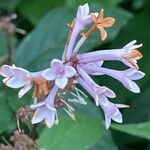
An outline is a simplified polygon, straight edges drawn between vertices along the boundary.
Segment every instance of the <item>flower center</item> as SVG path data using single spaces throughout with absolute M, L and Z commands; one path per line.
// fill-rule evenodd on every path
M 57 76 L 58 78 L 64 76 L 65 72 L 64 68 L 59 68 L 61 69 L 57 70 Z
M 69 63 L 71 63 L 71 66 L 76 67 L 78 63 L 78 58 L 77 60 L 76 55 L 74 55 L 70 58 Z

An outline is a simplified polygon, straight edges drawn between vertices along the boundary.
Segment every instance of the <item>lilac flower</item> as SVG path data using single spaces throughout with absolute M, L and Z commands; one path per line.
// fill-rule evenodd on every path
M 121 61 L 125 64 L 130 67 L 138 68 L 136 61 L 141 58 L 142 58 L 142 54 L 138 51 L 134 49 L 138 48 L 142 46 L 142 44 L 137 45 L 133 45 L 137 42 L 136 41 L 135 39 L 134 41 L 132 41 L 122 48 L 120 49 L 101 50 L 87 53 L 83 54 L 78 54 L 77 57 L 80 63 L 88 63 L 100 61 L 109 60 L 116 60 Z
M 78 8 L 78 12 L 77 10 L 76 18 L 73 24 L 73 26 L 72 33 L 65 51 L 66 51 L 65 57 L 68 61 L 69 60 L 73 52 L 74 45 L 79 33 L 84 29 L 84 27 L 92 22 L 91 15 L 89 15 L 89 8 L 88 4 L 84 4 L 86 5 L 80 6 Z
M 122 123 L 122 115 L 118 108 L 125 108 L 129 107 L 127 105 L 119 104 L 114 104 L 109 101 L 107 100 L 109 99 L 101 99 L 100 101 L 99 99 L 99 104 L 102 108 L 104 112 L 105 117 L 105 121 L 106 129 L 108 129 L 111 123 L 111 120 L 116 121 L 114 122 Z
M 92 22 L 91 15 L 89 15 L 89 8 L 88 4 L 84 4 L 83 6 L 79 6 L 77 11 L 76 20 L 77 24 L 79 24 L 81 29 L 85 27 L 83 26 L 85 26 Z
M 124 55 L 123 53 L 122 58 L 123 63 L 130 67 L 136 68 L 139 69 L 139 66 L 137 64 L 137 60 L 141 59 L 143 57 L 141 53 L 139 51 L 135 50 L 143 45 L 141 44 L 137 45 L 133 45 L 138 41 L 135 40 L 133 41 L 132 41 L 123 47 L 123 51 Z
M 49 94 L 46 99 L 42 102 L 40 102 L 36 104 L 31 105 L 32 110 L 33 109 L 36 109 L 36 111 L 32 119 L 32 124 L 35 124 L 41 122 L 41 121 L 45 120 L 45 123 L 49 128 L 55 124 L 59 123 L 58 122 L 57 111 L 55 107 L 54 106 L 54 102 L 56 95 L 58 91 L 58 88 L 55 86 L 54 86 Z
M 120 71 L 103 68 L 103 73 L 106 72 L 105 74 L 106 74 L 118 80 L 129 90 L 135 93 L 140 93 L 140 89 L 136 83 L 135 84 L 134 80 L 138 80 L 144 77 L 145 74 L 143 72 L 139 71 L 138 71 L 135 69 L 129 69 L 124 71 Z
M 114 104 L 108 101 L 107 97 L 113 98 L 115 97 L 114 93 L 107 88 L 105 87 L 101 87 L 105 90 L 100 93 L 98 97 L 94 95 L 96 94 L 93 90 L 88 84 L 88 81 L 83 79 L 84 78 L 78 77 L 78 79 L 77 79 L 80 85 L 95 99 L 97 106 L 101 106 L 103 110 L 105 115 L 105 119 L 106 129 L 108 129 L 111 123 L 111 118 L 114 122 L 115 121 L 119 123 L 122 123 L 122 115 L 119 110 L 118 108 L 126 108 L 129 106 L 122 104 Z
M 40 97 L 40 94 L 47 94 L 48 90 L 45 79 L 41 77 L 41 75 L 43 71 L 35 72 L 30 72 L 26 70 L 15 66 L 3 65 L 0 69 L 0 75 L 6 78 L 3 79 L 3 83 L 7 85 L 6 86 L 17 89 L 20 88 L 21 88 L 18 93 L 18 97 L 20 98 L 26 94 L 33 86 L 39 91 L 40 91 L 39 95 Z
M 64 66 L 63 62 L 57 59 L 53 59 L 51 63 L 51 68 L 48 69 L 44 71 L 42 75 L 45 79 L 50 80 L 50 81 L 55 80 L 55 84 L 58 85 L 56 86 L 62 89 L 64 89 L 66 86 L 68 82 L 68 78 L 70 78 L 76 75 L 76 71 L 73 67 L 66 64 Z
M 3 83 L 7 85 L 8 87 L 15 88 L 21 88 L 21 89 L 18 94 L 19 99 L 20 98 L 27 92 L 32 88 L 32 84 L 30 78 L 30 72 L 27 71 L 27 70 L 13 66 L 5 65 L 3 65 L 0 69 L 0 75 L 6 78 L 3 79 Z
M 94 98 L 97 106 L 99 105 L 98 101 L 100 100 L 98 99 L 107 99 L 107 97 L 111 98 L 115 98 L 116 96 L 114 92 L 108 88 L 104 86 L 100 86 L 96 84 L 90 76 L 79 66 L 78 65 L 77 69 L 81 77 L 85 80 L 87 84 L 86 88 L 85 87 L 83 88 L 87 89 L 85 88 L 90 89 L 89 92 L 90 90 L 93 92 L 90 92 L 92 97 Z
M 13 66 L 4 65 L 0 69 L 0 75 L 6 78 L 3 81 L 6 85 L 12 88 L 21 88 L 18 95 L 20 99 L 34 84 L 34 88 L 33 97 L 37 100 L 42 102 L 34 103 L 30 108 L 35 109 L 35 113 L 32 119 L 32 124 L 38 123 L 44 120 L 47 126 L 50 127 L 57 123 L 58 123 L 57 111 L 55 107 L 63 107 L 63 110 L 75 121 L 75 109 L 68 103 L 72 101 L 69 100 L 68 93 L 71 96 L 75 96 L 75 98 L 72 102 L 87 104 L 83 100 L 81 96 L 77 90 L 76 95 L 71 91 L 75 90 L 74 84 L 78 83 L 89 93 L 94 100 L 96 104 L 96 106 L 100 106 L 103 110 L 105 115 L 105 121 L 107 130 L 110 125 L 112 120 L 119 123 L 122 123 L 122 115 L 119 110 L 119 108 L 125 108 L 129 106 L 121 104 L 115 104 L 109 101 L 108 98 L 115 98 L 116 94 L 112 90 L 105 86 L 101 86 L 94 82 L 94 80 L 90 77 L 94 75 L 98 76 L 103 75 L 107 75 L 112 77 L 120 81 L 126 88 L 135 93 L 139 93 L 140 91 L 139 86 L 133 81 L 143 78 L 145 74 L 138 70 L 137 60 L 142 59 L 142 54 L 136 49 L 142 46 L 142 44 L 136 45 L 136 40 L 132 41 L 126 45 L 122 48 L 118 49 L 101 50 L 80 54 L 78 54 L 79 49 L 90 35 L 98 28 L 100 32 L 101 38 L 103 40 L 107 39 L 107 34 L 104 28 L 110 27 L 115 23 L 115 19 L 111 17 L 104 18 L 104 10 L 102 9 L 98 15 L 95 13 L 90 14 L 88 4 L 82 5 L 84 6 L 79 6 L 77 12 L 76 17 L 70 25 L 70 32 L 66 44 L 62 58 L 62 60 L 54 59 L 51 61 L 50 68 L 41 71 L 35 72 L 30 72 L 24 69 Z M 130 68 L 123 71 L 119 70 L 115 70 L 102 67 L 104 61 L 115 60 L 122 62 Z M 91 25 L 87 31 L 84 34 L 83 29 L 91 23 Z M 76 42 L 79 35 L 80 34 L 83 36 Z M 78 98 L 80 100 L 75 100 Z
M 103 74 L 104 76 L 104 74 L 112 77 L 118 80 L 129 90 L 135 93 L 139 93 L 140 91 L 139 87 L 138 86 L 134 81 L 134 80 L 138 80 L 144 77 L 145 75 L 146 74 L 133 68 L 125 70 L 126 71 L 121 71 L 105 68 L 101 67 L 97 68 L 99 67 L 92 67 L 84 65 L 82 66 L 86 69 L 87 69 L 88 72 L 90 72 L 90 74 L 95 75 L 99 75 Z

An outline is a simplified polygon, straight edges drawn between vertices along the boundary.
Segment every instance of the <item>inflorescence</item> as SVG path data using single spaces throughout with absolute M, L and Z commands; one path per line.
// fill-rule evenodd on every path
M 139 70 L 137 62 L 143 55 L 136 49 L 142 46 L 142 44 L 137 45 L 136 40 L 132 41 L 123 47 L 119 49 L 99 50 L 82 54 L 78 53 L 79 50 L 89 36 L 97 29 L 99 30 L 102 41 L 104 41 L 107 37 L 107 33 L 105 29 L 111 27 L 115 23 L 115 19 L 111 17 L 105 18 L 103 9 L 98 13 L 89 13 L 89 8 L 88 4 L 78 7 L 77 13 L 75 18 L 70 25 L 68 24 L 70 31 L 66 45 L 63 53 L 62 60 L 54 59 L 50 63 L 50 67 L 44 70 L 36 72 L 30 72 L 22 68 L 17 67 L 14 65 L 11 66 L 7 65 L 3 65 L 0 69 L 0 75 L 4 77 L 3 82 L 8 87 L 17 89 L 21 88 L 18 94 L 19 99 L 26 94 L 30 90 L 34 87 L 33 94 L 34 104 L 29 107 L 35 111 L 34 115 L 32 119 L 32 123 L 35 124 L 40 122 L 44 120 L 46 125 L 50 127 L 58 123 L 57 108 L 63 108 L 70 117 L 75 120 L 74 109 L 69 103 L 74 102 L 84 104 L 88 103 L 83 99 L 87 97 L 82 91 L 74 86 L 78 84 L 89 93 L 92 98 L 94 99 L 96 106 L 100 106 L 104 112 L 106 127 L 108 129 L 112 120 L 122 124 L 122 115 L 119 110 L 119 108 L 127 108 L 129 105 L 119 104 L 115 104 L 109 101 L 108 98 L 115 98 L 116 94 L 110 89 L 105 86 L 101 86 L 94 82 L 91 76 L 96 76 L 107 75 L 112 77 L 118 80 L 129 90 L 135 93 L 139 93 L 140 91 L 139 86 L 133 81 L 143 78 L 145 74 Z M 110 69 L 103 67 L 103 61 L 111 61 L 113 60 L 120 61 L 126 65 L 128 69 L 123 71 Z M 69 93 L 73 98 L 71 100 L 68 96 Z M 78 36 L 82 37 L 77 41 Z M 89 28 L 86 30 L 87 24 Z

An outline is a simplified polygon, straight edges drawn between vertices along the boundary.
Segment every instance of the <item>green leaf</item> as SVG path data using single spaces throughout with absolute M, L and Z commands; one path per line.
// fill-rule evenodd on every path
M 18 7 L 18 8 L 23 15 L 25 16 L 34 24 L 38 23 L 40 19 L 41 18 L 48 12 L 53 9 L 59 6 L 62 6 L 63 5 L 65 1 L 55 0 L 54 1 L 50 0 L 45 0 L 43 3 L 43 0 L 23 0 L 21 4 Z
M 105 131 L 104 135 L 100 138 L 98 142 L 91 148 L 89 149 L 92 150 L 118 150 L 118 149 L 114 142 L 113 141 L 111 134 L 108 130 L 106 131 Z
M 72 16 L 68 15 L 69 12 L 72 13 L 72 10 L 65 8 L 60 8 L 52 11 L 42 19 L 34 31 L 29 34 L 23 41 L 18 48 L 15 54 L 14 59 L 14 63 L 19 64 L 17 65 L 22 66 L 30 68 L 41 68 L 49 65 L 49 61 L 53 58 L 61 58 L 61 57 L 65 44 L 67 32 L 67 28 L 66 23 L 70 21 Z M 24 61 L 19 61 L 22 60 Z
M 0 32 L 0 56 L 4 56 L 5 54 L 6 49 L 6 45 L 5 34 L 2 32 Z
M 16 7 L 22 0 L 1 0 L 0 3 L 0 7 L 11 10 L 15 9 Z
M 4 86 L 2 86 L 0 92 L 0 115 L 1 113 L 0 122 L 0 134 L 4 132 L 6 133 L 10 133 L 14 131 L 16 127 L 16 111 L 21 107 L 29 105 L 31 100 L 31 95 L 26 96 L 23 98 L 19 100 L 18 99 L 17 95 L 17 91 L 13 89 L 8 88 Z
M 136 136 L 150 140 L 150 132 L 149 134 L 150 128 L 150 122 L 141 122 L 143 123 L 133 124 L 125 124 L 127 125 L 113 124 L 111 125 L 112 129 L 114 129 L 118 131 L 133 135 L 134 136 Z
M 75 10 L 66 7 L 62 8 L 58 8 L 54 10 L 49 13 L 40 21 L 38 25 L 33 32 L 30 33 L 23 41 L 18 48 L 14 56 L 14 63 L 22 67 L 26 67 L 30 69 L 40 69 L 44 67 L 48 67 L 49 65 L 49 61 L 53 58 L 61 58 L 65 45 L 65 44 L 67 37 L 67 29 L 68 31 L 66 24 L 72 20 L 74 18 L 75 14 Z M 108 40 L 108 41 L 114 39 L 121 29 L 127 22 L 131 16 L 130 14 L 125 11 L 121 9 L 116 8 L 107 6 L 103 6 L 98 4 L 94 4 L 91 9 L 95 11 L 100 9 L 101 7 L 105 8 L 106 10 L 106 15 L 109 16 L 113 16 L 119 20 L 116 24 L 115 27 L 109 30 L 110 34 Z M 99 36 L 98 31 L 90 37 L 86 42 L 82 49 L 85 51 L 91 50 L 93 48 L 101 44 Z
M 124 121 L 127 123 L 133 123 L 142 122 L 146 121 L 150 119 L 150 108 L 149 110 L 150 103 L 149 99 L 150 95 L 150 87 L 147 88 L 140 94 L 138 98 L 132 100 L 132 103 L 130 104 L 130 108 L 123 113 L 123 116 L 125 116 Z M 141 109 L 140 110 L 140 111 L 137 110 Z
M 8 99 L 6 93 L 1 90 L 0 95 L 0 115 L 1 113 L 0 122 L 0 134 L 4 132 L 8 132 L 6 133 L 12 132 L 12 130 L 14 130 L 16 126 L 16 125 L 15 121 L 16 123 L 15 117 L 10 106 L 8 104 Z
M 45 0 L 43 3 L 43 0 L 23 0 L 21 4 L 18 7 L 19 11 L 30 20 L 33 24 L 37 24 L 39 21 L 45 14 L 53 9 L 54 9 L 59 6 L 65 5 L 71 7 L 77 8 L 80 5 L 82 5 L 86 3 L 92 4 L 90 3 L 98 2 L 99 4 L 103 3 L 111 6 L 115 6 L 122 0 L 81 0 L 83 1 L 79 0 L 74 1 L 66 0 L 60 2 L 60 0 L 54 0 L 56 1 L 49 0 Z
M 83 1 L 79 0 L 74 1 L 66 0 L 67 5 L 73 7 L 79 7 L 77 6 L 82 5 L 86 3 L 91 4 L 92 2 L 96 2 L 103 3 L 108 5 L 115 6 L 121 2 L 121 0 L 81 0 Z
M 6 43 L 7 45 L 7 37 L 5 33 L 6 32 L 0 31 L 0 57 L 5 56 L 7 53 L 7 48 Z M 10 40 L 10 42 L 13 50 L 16 45 L 17 41 L 17 40 L 15 36 L 14 36 L 10 37 L 11 42 Z
M 73 150 L 82 149 L 82 150 L 90 148 L 98 139 L 99 138 L 102 136 L 104 128 L 100 122 L 94 118 L 93 118 L 86 116 L 81 116 L 77 121 L 73 121 L 67 118 L 66 117 L 61 119 L 60 123 L 52 128 L 49 129 L 47 128 L 44 130 L 39 139 L 40 147 L 42 149 L 46 149 L 46 150 L 50 149 L 61 150 L 71 149 Z

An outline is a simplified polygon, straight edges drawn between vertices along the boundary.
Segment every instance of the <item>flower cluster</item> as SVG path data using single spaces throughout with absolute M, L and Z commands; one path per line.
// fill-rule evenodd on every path
M 24 69 L 15 66 L 3 65 L 0 69 L 0 75 L 4 77 L 3 82 L 6 86 L 13 88 L 21 88 L 18 94 L 19 99 L 20 98 L 33 87 L 34 87 L 33 95 L 34 103 L 31 107 L 35 112 L 32 121 L 33 124 L 38 123 L 44 121 L 47 126 L 50 127 L 58 123 L 58 119 L 57 110 L 58 107 L 63 107 L 66 113 L 73 119 L 75 119 L 74 112 L 74 108 L 68 103 L 70 102 L 69 97 L 64 97 L 65 93 L 70 93 L 74 98 L 72 101 L 84 104 L 87 104 L 83 99 L 84 93 L 75 87 L 76 84 L 78 84 L 84 88 L 86 92 L 88 92 L 94 100 L 96 105 L 101 107 L 104 112 L 106 127 L 108 129 L 111 123 L 111 120 L 121 123 L 122 121 L 122 115 L 118 108 L 125 108 L 129 106 L 122 104 L 114 104 L 107 99 L 111 98 L 115 98 L 116 94 L 112 90 L 105 86 L 101 86 L 95 83 L 91 76 L 96 76 L 107 75 L 112 77 L 119 81 L 129 90 L 135 93 L 139 93 L 140 91 L 139 86 L 133 81 L 143 78 L 145 74 L 139 70 L 137 63 L 138 59 L 142 58 L 142 54 L 136 49 L 142 46 L 142 44 L 138 45 L 136 44 L 136 40 L 132 41 L 126 45 L 122 48 L 118 49 L 100 50 L 95 51 L 86 53 L 78 53 L 80 48 L 88 37 L 97 29 L 99 30 L 102 41 L 107 38 L 107 33 L 105 29 L 106 28 L 110 27 L 115 23 L 115 19 L 111 17 L 104 18 L 104 12 L 103 8 L 99 13 L 90 13 L 88 4 L 78 7 L 77 13 L 75 18 L 69 26 L 70 30 L 69 36 L 63 53 L 62 60 L 54 59 L 50 62 L 50 67 L 44 70 L 36 72 L 30 72 Z M 123 71 L 110 69 L 103 67 L 103 62 L 109 60 L 108 61 L 113 60 L 120 61 L 126 65 L 128 69 Z M 86 29 L 87 25 L 91 27 L 87 31 Z M 77 42 L 77 38 L 80 36 L 82 37 Z

